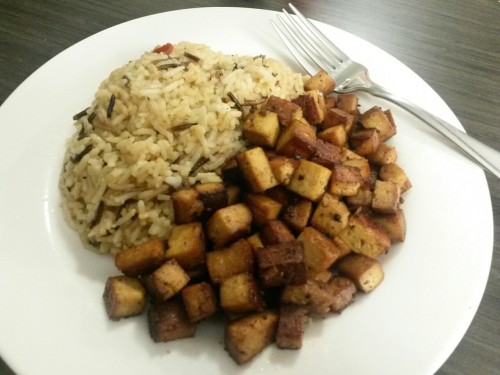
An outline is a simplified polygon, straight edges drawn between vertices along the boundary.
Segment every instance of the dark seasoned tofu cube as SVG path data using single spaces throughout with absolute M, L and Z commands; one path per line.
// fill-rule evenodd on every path
M 316 140 L 316 130 L 304 120 L 292 120 L 291 125 L 281 132 L 276 145 L 276 150 L 278 154 L 294 158 L 302 158 L 307 159 L 314 153 Z
M 157 239 L 153 239 L 134 247 L 128 249 L 116 254 L 115 261 L 115 266 L 126 275 L 131 276 L 139 276 L 150 272 L 161 265 L 165 260 L 165 251 L 163 242 Z
M 397 159 L 397 152 L 395 147 L 387 145 L 386 143 L 380 143 L 377 149 L 372 153 L 365 157 L 373 164 L 378 165 L 383 165 L 388 164 L 395 163 Z
M 357 130 L 352 133 L 349 139 L 353 151 L 362 156 L 366 156 L 374 153 L 378 148 L 381 142 L 379 138 L 378 131 L 375 129 L 360 129 L 362 130 Z
M 309 160 L 313 162 L 323 166 L 329 169 L 333 168 L 335 165 L 340 163 L 341 159 L 341 148 L 331 143 L 326 142 L 318 138 L 315 145 L 315 150 L 313 154 Z
M 324 121 L 320 125 L 321 129 L 326 129 L 335 126 L 340 125 L 344 126 L 345 129 L 348 134 L 350 133 L 354 124 L 354 116 L 351 114 L 338 108 L 330 108 L 325 111 Z
M 295 240 L 289 242 L 268 246 L 256 250 L 257 263 L 262 284 L 266 287 L 268 287 L 303 284 L 307 279 L 307 272 L 304 257 L 302 244 Z
M 209 239 L 213 242 L 216 247 L 222 247 L 243 237 L 250 233 L 252 218 L 251 212 L 246 205 L 239 203 L 218 210 L 211 216 L 206 225 L 206 233 Z
M 303 197 L 315 202 L 319 200 L 325 192 L 331 176 L 331 170 L 311 161 L 301 159 L 298 166 L 295 171 L 287 188 L 293 192 Z
M 356 94 L 352 93 L 344 93 L 346 94 L 342 94 L 338 95 L 337 100 L 337 108 L 338 108 L 348 113 L 354 114 L 357 113 L 358 109 L 358 98 Z
M 243 364 L 248 362 L 258 354 L 274 340 L 276 330 L 278 322 L 278 314 L 271 311 L 263 311 L 232 321 L 226 325 L 225 332 L 225 348 L 231 357 L 239 364 Z
M 312 212 L 313 208 L 313 204 L 310 200 L 306 199 L 300 199 L 300 200 L 285 207 L 281 218 L 284 223 L 290 228 L 294 231 L 301 232 L 308 225 Z
M 343 161 L 343 165 L 358 168 L 359 171 L 362 178 L 362 186 L 370 186 L 372 182 L 372 171 L 369 163 L 367 159 L 365 158 L 358 158 L 354 159 L 350 159 Z
M 246 239 L 240 239 L 228 247 L 211 251 L 207 253 L 207 269 L 212 283 L 219 284 L 225 279 L 236 274 L 243 273 L 252 273 L 254 269 L 254 256 L 252 247 Z
M 281 305 L 279 311 L 279 319 L 276 334 L 276 344 L 281 349 L 300 349 L 302 346 L 305 320 L 307 319 L 307 310 L 301 306 L 291 305 Z
M 342 164 L 338 164 L 332 169 L 332 173 L 328 188 L 328 192 L 334 195 L 339 196 L 353 196 L 357 194 L 364 180 L 360 172 L 359 168 Z
M 190 280 L 190 278 L 186 272 L 182 269 L 175 259 L 172 259 L 166 262 L 152 273 L 144 277 L 143 280 L 147 290 L 157 301 L 165 301 L 171 298 L 179 292 L 183 287 L 187 285 Z
M 278 202 L 266 195 L 262 194 L 248 194 L 245 199 L 245 203 L 252 213 L 253 221 L 254 225 L 261 226 L 271 220 L 277 219 L 282 209 L 282 205 Z
M 186 312 L 191 322 L 196 322 L 215 314 L 217 310 L 217 301 L 215 293 L 211 285 L 206 282 L 201 282 L 187 286 L 181 291 L 181 295 Z
M 329 269 L 334 262 L 340 257 L 341 251 L 335 243 L 329 238 L 314 228 L 312 227 L 306 227 L 298 237 L 297 240 L 303 244 L 304 254 L 304 260 L 309 272 L 317 273 Z
M 146 300 L 146 291 L 139 279 L 127 276 L 114 276 L 107 279 L 103 295 L 104 303 L 108 317 L 112 320 L 117 320 L 141 314 L 145 306 Z
M 212 213 L 218 209 L 224 207 L 228 205 L 228 197 L 226 188 L 223 183 L 215 182 L 213 183 L 203 183 L 197 184 L 193 187 L 199 194 L 199 198 L 203 204 L 203 216 L 208 217 Z
M 290 230 L 282 221 L 278 220 L 271 220 L 265 223 L 264 223 L 260 231 L 260 237 L 262 241 L 265 245 L 271 245 L 292 241 L 296 238 Z
M 367 208 L 371 207 L 373 193 L 369 187 L 361 187 L 355 195 L 345 197 L 345 202 L 353 212 L 360 207 Z
M 203 264 L 205 260 L 205 237 L 202 224 L 198 222 L 174 226 L 167 241 L 168 248 L 165 254 L 166 259 L 175 259 L 183 269 L 190 270 L 201 264 Z
M 381 283 L 384 278 L 384 273 L 380 264 L 377 259 L 361 254 L 350 254 L 339 261 L 339 263 L 337 267 L 339 272 L 353 281 L 357 288 L 362 292 L 367 293 L 371 291 Z
M 223 180 L 227 183 L 233 185 L 240 186 L 244 184 L 244 179 L 243 174 L 241 170 L 235 157 L 233 157 L 226 161 L 226 162 L 221 169 Z
M 337 146 L 342 147 L 346 145 L 348 137 L 344 125 L 335 125 L 324 130 L 318 133 L 317 136 L 319 139 Z
M 311 313 L 317 315 L 324 315 L 330 311 L 331 305 L 333 300 L 333 296 L 327 283 L 308 279 L 305 284 L 297 285 L 289 285 L 284 287 L 281 294 L 281 304 L 291 304 L 305 307 Z
M 192 187 L 178 190 L 172 193 L 172 201 L 174 212 L 174 220 L 176 224 L 184 224 L 194 222 L 199 220 L 202 216 L 204 209 L 203 203 L 200 198 L 200 194 Z
M 249 273 L 240 273 L 224 279 L 221 284 L 219 292 L 220 296 L 220 303 L 221 307 L 225 312 L 232 313 L 245 313 L 254 312 L 263 309 L 263 302 L 260 290 L 256 281 L 253 275 Z
M 313 213 L 311 220 L 311 225 L 330 238 L 334 237 L 343 230 L 347 223 L 350 213 L 349 209 L 347 207 L 342 201 L 327 193 L 325 193 Z
M 243 135 L 248 142 L 253 145 L 265 147 L 274 147 L 280 132 L 280 126 L 277 113 L 273 112 L 267 112 L 263 113 L 259 112 L 254 112 L 248 116 L 243 125 L 242 130 Z
M 190 321 L 183 304 L 181 300 L 175 299 L 152 305 L 148 311 L 148 324 L 150 334 L 154 342 L 164 342 L 179 339 L 193 337 L 195 334 L 197 325 Z
M 405 241 L 406 229 L 406 223 L 403 209 L 398 209 L 395 214 L 383 215 L 385 214 L 374 214 L 372 218 L 375 224 L 388 234 L 392 243 L 397 243 Z
M 263 149 L 258 147 L 239 153 L 236 157 L 246 181 L 250 186 L 251 190 L 256 193 L 263 192 L 279 184 L 277 180 L 276 180 L 269 164 L 269 161 Z
M 399 208 L 401 196 L 399 186 L 389 181 L 385 181 L 377 180 L 375 183 L 375 187 L 373 192 L 372 207 L 373 211 L 378 213 L 385 214 L 395 214 Z
M 319 92 L 315 90 L 310 90 L 312 91 L 307 91 L 303 94 L 292 100 L 292 102 L 298 105 L 302 108 L 302 113 L 305 120 L 310 124 L 314 125 L 318 124 L 322 122 L 324 118 L 324 111 L 325 109 L 323 96 Z
M 278 183 L 284 185 L 288 185 L 294 172 L 298 165 L 298 160 L 283 156 L 278 156 L 269 160 L 270 166 L 273 173 Z
M 403 193 L 412 187 L 412 185 L 408 177 L 403 169 L 398 165 L 394 163 L 390 163 L 382 166 L 379 171 L 379 178 L 384 181 L 388 181 L 392 182 L 396 184 L 400 187 L 401 193 Z
M 361 114 L 359 119 L 362 125 L 366 129 L 375 129 L 378 131 L 379 135 L 381 141 L 384 142 L 391 137 L 396 134 L 396 128 L 387 115 L 380 107 L 374 106 Z
M 264 105 L 263 110 L 265 110 L 277 113 L 279 122 L 282 126 L 286 127 L 290 126 L 292 120 L 302 118 L 302 109 L 297 105 L 285 99 L 272 95 L 268 99 Z
M 328 286 L 333 298 L 330 308 L 331 311 L 335 313 L 340 313 L 348 306 L 353 302 L 357 291 L 356 285 L 349 278 L 340 276 L 335 276 L 328 282 Z
M 304 84 L 304 90 L 307 91 L 316 90 L 320 92 L 325 96 L 332 93 L 334 91 L 336 83 L 334 78 L 327 73 L 327 72 L 323 70 L 319 70 L 316 74 L 307 80 Z

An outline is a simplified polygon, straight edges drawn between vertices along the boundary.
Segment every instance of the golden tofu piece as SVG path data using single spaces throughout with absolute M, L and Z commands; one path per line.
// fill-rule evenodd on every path
M 396 128 L 388 117 L 380 107 L 374 106 L 366 111 L 360 115 L 360 121 L 362 125 L 365 129 L 375 129 L 378 131 L 379 135 L 381 141 L 384 142 L 391 137 L 396 134 Z
M 174 226 L 171 231 L 170 237 L 167 239 L 168 248 L 165 254 L 165 259 L 175 259 L 183 269 L 190 270 L 201 264 L 203 264 L 205 260 L 205 237 L 202 224 L 198 222 Z
M 315 145 L 315 150 L 313 154 L 309 160 L 313 162 L 323 166 L 329 169 L 333 168 L 335 165 L 340 163 L 341 155 L 341 148 L 333 144 L 324 141 L 318 138 Z
M 220 284 L 225 279 L 236 274 L 243 273 L 252 273 L 254 270 L 254 256 L 252 246 L 244 239 L 240 239 L 228 247 L 211 251 L 207 253 L 207 259 L 206 264 L 211 281 L 215 284 Z
M 287 157 L 281 156 L 277 156 L 269 160 L 270 167 L 275 177 L 279 184 L 288 185 L 295 170 L 298 165 L 298 160 Z
M 317 273 L 329 269 L 332 265 L 341 255 L 341 251 L 333 241 L 317 230 L 312 227 L 306 227 L 297 238 L 298 241 L 302 243 L 304 252 L 304 260 L 309 272 Z
M 117 320 L 141 314 L 144 309 L 146 302 L 146 291 L 139 279 L 128 276 L 114 276 L 107 279 L 103 295 L 104 303 L 108 317 L 112 320 Z
M 327 193 L 325 193 L 313 213 L 311 220 L 311 225 L 327 236 L 332 238 L 342 231 L 347 224 L 350 212 L 346 205 L 342 201 Z
M 252 218 L 251 212 L 246 205 L 239 203 L 218 210 L 211 216 L 206 225 L 206 233 L 209 239 L 214 243 L 215 247 L 222 247 L 243 237 L 250 233 Z
M 317 136 L 320 139 L 324 141 L 335 145 L 341 147 L 346 146 L 348 137 L 344 125 L 335 125 L 324 130 L 318 133 Z
M 187 285 L 190 280 L 189 276 L 182 268 L 174 258 L 166 262 L 152 273 L 144 277 L 143 280 L 145 286 L 148 292 L 158 301 L 164 301 L 169 299 L 178 293 L 183 287 Z
M 366 208 L 370 208 L 372 203 L 373 193 L 369 187 L 363 187 L 358 190 L 357 194 L 350 196 L 345 196 L 345 201 L 349 208 L 353 211 L 361 207 Z
M 283 288 L 280 299 L 282 304 L 288 304 L 302 306 L 306 308 L 311 313 L 317 315 L 324 315 L 329 312 L 333 301 L 333 295 L 327 283 L 324 283 L 319 281 L 308 279 L 305 283 L 298 285 L 288 285 Z
M 359 169 L 353 166 L 338 164 L 332 169 L 332 173 L 328 188 L 328 192 L 334 195 L 339 196 L 352 196 L 357 195 L 359 191 L 361 186 L 364 181 Z
M 154 342 L 165 342 L 185 338 L 193 337 L 195 334 L 197 325 L 190 320 L 180 299 L 173 299 L 161 303 L 153 304 L 148 311 L 148 325 L 150 334 Z
M 280 220 L 270 220 L 263 225 L 260 231 L 260 237 L 262 241 L 265 245 L 271 245 L 292 241 L 296 238 L 287 226 Z
M 263 192 L 279 184 L 274 175 L 270 166 L 269 161 L 264 151 L 261 147 L 256 147 L 249 150 L 239 153 L 236 157 L 243 174 L 250 187 L 253 192 L 258 193 Z
M 307 310 L 301 306 L 287 305 L 281 305 L 279 311 L 279 319 L 276 334 L 276 344 L 281 349 L 292 349 L 296 350 L 302 347 L 304 328 L 305 321 L 307 317 Z
M 343 161 L 343 165 L 358 168 L 359 171 L 362 178 L 362 186 L 370 186 L 372 182 L 372 173 L 370 165 L 367 159 L 365 158 L 358 158 L 354 159 L 350 159 Z
M 361 130 L 357 130 L 352 133 L 349 139 L 350 143 L 352 147 L 353 151 L 362 156 L 366 156 L 374 153 L 378 148 L 381 142 L 379 138 L 378 131 L 375 129 L 363 129 Z
M 278 202 L 266 195 L 261 193 L 258 194 L 252 193 L 247 195 L 245 199 L 245 203 L 250 210 L 252 214 L 253 219 L 253 223 L 258 226 L 262 226 L 268 221 L 277 219 L 282 209 L 282 205 Z
M 354 252 L 374 258 L 388 251 L 390 244 L 390 239 L 387 233 L 378 227 L 369 216 L 362 214 L 355 214 L 350 216 L 346 226 L 344 228 L 338 235 L 341 240 Z
M 332 96 L 324 96 L 325 108 L 325 110 L 329 108 L 335 108 L 337 105 L 337 101 L 336 97 Z
M 377 149 L 372 153 L 365 157 L 373 164 L 377 165 L 381 165 L 395 163 L 397 159 L 397 153 L 395 147 L 387 145 L 386 143 L 380 143 Z
M 131 276 L 139 276 L 150 272 L 161 265 L 165 260 L 165 251 L 163 242 L 157 239 L 153 239 L 136 246 L 128 249 L 116 254 L 115 259 L 115 266 L 126 275 Z
M 307 91 L 316 90 L 320 92 L 325 96 L 332 93 L 334 91 L 336 83 L 334 78 L 327 73 L 327 72 L 323 70 L 319 70 L 316 74 L 307 80 L 304 84 L 304 90 Z
M 194 222 L 199 220 L 202 216 L 204 209 L 203 203 L 200 198 L 200 195 L 193 187 L 181 189 L 176 191 L 171 195 L 174 212 L 174 220 L 176 224 L 184 224 Z
M 292 120 L 291 125 L 281 132 L 276 145 L 276 150 L 278 154 L 295 158 L 302 158 L 307 159 L 314 153 L 316 141 L 316 130 L 304 120 Z
M 357 288 L 353 281 L 346 277 L 337 276 L 328 281 L 328 286 L 333 297 L 332 303 L 330 306 L 330 310 L 335 313 L 339 313 L 352 303 L 354 300 L 355 295 L 357 291 Z
M 340 273 L 352 280 L 360 291 L 367 293 L 371 291 L 381 283 L 384 277 L 384 273 L 380 264 L 377 259 L 361 254 L 351 254 L 340 260 L 337 268 Z
M 324 118 L 324 111 L 325 109 L 323 96 L 316 90 L 310 90 L 312 91 L 307 91 L 303 94 L 292 100 L 292 102 L 298 105 L 302 108 L 302 114 L 305 120 L 310 124 L 314 125 L 318 124 L 322 122 Z
M 306 226 L 307 226 L 312 213 L 313 207 L 313 203 L 309 200 L 304 198 L 285 207 L 283 211 L 282 217 L 282 221 L 290 228 L 294 231 L 299 232 L 303 231 Z
M 286 127 L 290 126 L 292 120 L 302 118 L 302 109 L 297 105 L 288 100 L 272 95 L 268 99 L 262 109 L 265 110 L 277 113 L 279 122 L 282 126 Z
M 408 177 L 403 169 L 398 165 L 394 163 L 389 163 L 391 164 L 386 164 L 381 167 L 379 171 L 379 178 L 384 181 L 388 181 L 392 182 L 396 184 L 400 187 L 402 193 L 406 191 L 412 187 L 412 185 Z
M 224 207 L 228 205 L 228 197 L 226 188 L 223 183 L 217 182 L 211 183 L 201 183 L 194 185 L 194 189 L 198 192 L 200 199 L 203 205 L 203 217 L 206 218 L 218 209 Z
M 253 112 L 245 121 L 242 128 L 243 135 L 250 144 L 265 147 L 274 147 L 280 132 L 280 127 L 277 113 L 273 112 L 267 112 L 263 113 L 257 112 Z
M 344 126 L 345 129 L 348 134 L 351 132 L 354 122 L 355 117 L 351 114 L 341 109 L 337 108 L 330 108 L 325 110 L 324 121 L 319 125 L 323 130 L 335 126 L 340 125 Z
M 264 247 L 264 245 L 258 233 L 254 233 L 254 234 L 247 238 L 246 239 L 255 254 L 256 249 Z
M 254 277 L 251 273 L 240 273 L 224 279 L 221 284 L 219 293 L 220 295 L 220 303 L 221 307 L 225 312 L 232 313 L 245 313 L 254 312 L 263 309 L 263 302 L 258 285 Z
M 278 314 L 271 311 L 263 311 L 238 319 L 227 324 L 225 330 L 225 348 L 233 359 L 240 365 L 248 362 L 258 354 L 273 341 L 278 323 Z
M 403 209 L 398 209 L 396 213 L 387 215 L 381 214 L 374 214 L 372 218 L 375 224 L 388 234 L 392 243 L 399 243 L 405 241 L 406 229 L 406 223 Z
M 399 186 L 389 181 L 385 181 L 377 180 L 375 183 L 375 187 L 373 192 L 372 207 L 373 211 L 378 213 L 387 214 L 395 214 L 400 206 L 400 201 L 401 197 L 400 190 Z
M 216 313 L 217 309 L 217 301 L 214 290 L 210 284 L 206 282 L 202 282 L 190 285 L 181 290 L 181 295 L 185 308 L 187 314 L 191 322 L 197 322 Z
M 354 114 L 357 113 L 358 109 L 358 98 L 356 94 L 352 93 L 344 93 L 346 94 L 342 94 L 338 95 L 337 101 L 337 105 L 336 106 L 340 109 L 348 113 Z
M 328 169 L 316 163 L 303 159 L 301 159 L 297 168 L 294 173 L 290 182 L 287 187 L 291 191 L 303 197 L 315 202 L 319 200 L 325 192 L 332 172 Z

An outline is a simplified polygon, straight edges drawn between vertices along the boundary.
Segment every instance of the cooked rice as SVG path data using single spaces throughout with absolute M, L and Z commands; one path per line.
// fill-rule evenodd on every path
M 83 243 L 104 252 L 114 253 L 154 237 L 167 238 L 173 222 L 173 212 L 169 194 L 173 190 L 200 182 L 218 182 L 220 168 L 226 160 L 245 147 L 241 137 L 241 113 L 227 95 L 230 91 L 240 103 L 265 99 L 272 94 L 289 100 L 303 91 L 303 76 L 271 58 L 229 55 L 211 51 L 207 46 L 182 42 L 175 46 L 170 55 L 146 51 L 140 58 L 114 71 L 101 84 L 90 107 L 74 124 L 76 131 L 68 141 L 60 183 L 66 220 L 81 236 Z M 199 57 L 198 62 L 189 55 Z

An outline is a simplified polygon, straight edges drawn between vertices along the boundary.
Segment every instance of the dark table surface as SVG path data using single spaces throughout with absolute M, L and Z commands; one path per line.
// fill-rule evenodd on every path
M 295 0 L 295 5 L 309 17 L 328 23 L 352 33 L 380 47 L 407 65 L 425 80 L 444 100 L 457 116 L 468 133 L 496 149 L 500 149 L 500 3 L 496 0 L 423 0 L 417 1 L 395 0 Z M 178 9 L 211 6 L 232 6 L 279 10 L 286 5 L 287 1 L 271 0 L 167 0 L 112 0 L 108 1 L 42 0 L 34 1 L 0 0 L 0 104 L 4 102 L 13 90 L 40 66 L 63 50 L 86 37 L 117 24 L 142 16 Z M 499 180 L 487 175 L 493 208 L 495 241 L 492 267 L 484 296 L 471 326 L 454 352 L 437 374 L 499 374 L 500 370 L 500 186 Z M 14 374 L 0 357 L 0 375 Z

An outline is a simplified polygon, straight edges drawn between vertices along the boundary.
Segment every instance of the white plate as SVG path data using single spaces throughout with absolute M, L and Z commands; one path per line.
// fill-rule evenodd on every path
M 282 351 L 272 345 L 248 365 L 238 367 L 223 350 L 221 326 L 203 323 L 196 338 L 155 345 L 149 337 L 144 317 L 111 323 L 106 317 L 101 297 L 106 276 L 116 273 L 110 259 L 83 250 L 75 234 L 65 225 L 59 208 L 58 179 L 65 140 L 73 131 L 71 117 L 89 104 L 98 85 L 111 71 L 158 44 L 186 40 L 210 45 L 213 49 L 231 53 L 274 56 L 298 68 L 275 35 L 268 21 L 275 15 L 269 11 L 231 8 L 199 8 L 165 13 L 134 20 L 99 33 L 64 51 L 39 69 L 12 94 L 0 109 L 0 239 L 0 353 L 18 374 L 137 374 L 194 373 L 201 370 L 205 375 L 219 373 L 306 374 L 313 369 L 318 373 L 359 374 L 430 374 L 437 370 L 455 348 L 472 320 L 481 299 L 489 272 L 493 246 L 492 211 L 484 173 L 414 118 L 387 102 L 362 96 L 363 109 L 376 104 L 392 109 L 400 131 L 393 141 L 399 151 L 399 162 L 410 176 L 414 186 L 406 195 L 405 207 L 408 227 L 407 241 L 382 258 L 387 279 L 371 294 L 361 297 L 339 316 L 332 316 L 307 327 L 303 349 L 299 351 Z M 354 58 L 367 63 L 374 80 L 405 95 L 460 128 L 459 122 L 439 96 L 418 76 L 391 56 L 359 38 L 327 25 L 317 24 Z

